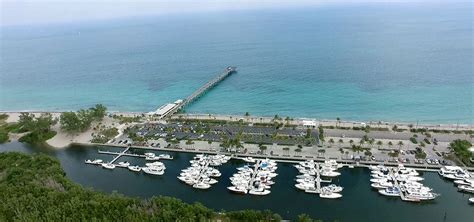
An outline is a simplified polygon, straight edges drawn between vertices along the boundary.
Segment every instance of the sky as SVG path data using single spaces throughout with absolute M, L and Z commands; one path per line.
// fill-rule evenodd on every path
M 237 10 L 269 8 L 308 7 L 313 7 L 330 4 L 352 4 L 372 2 L 383 3 L 394 3 L 421 2 L 425 3 L 438 2 L 443 2 L 443 0 L 0 0 L 0 25 L 5 26 L 28 25 L 42 24 L 61 23 L 80 21 L 110 19 L 128 17 L 139 17 L 155 15 L 161 15 L 169 13 L 177 13 L 200 12 L 226 10 Z

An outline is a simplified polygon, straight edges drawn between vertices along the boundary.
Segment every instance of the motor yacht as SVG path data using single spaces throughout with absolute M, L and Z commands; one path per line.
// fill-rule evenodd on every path
M 382 189 L 378 191 L 381 194 L 387 196 L 400 196 L 400 190 L 396 187 L 387 187 L 389 188 Z
M 318 195 L 322 198 L 329 199 L 337 199 L 342 197 L 342 195 L 341 194 L 332 192 L 328 190 L 321 190 L 321 193 Z
M 117 164 L 121 167 L 126 167 L 130 166 L 130 163 L 126 161 L 124 162 L 120 162 Z
M 163 169 L 159 169 L 155 167 L 146 167 L 142 168 L 143 172 L 148 173 L 146 174 L 157 175 L 162 175 L 164 174 L 164 170 Z
M 108 163 L 103 163 L 102 166 L 103 168 L 108 169 L 114 169 L 116 166 L 114 164 Z
M 128 166 L 128 169 L 134 172 L 138 172 L 141 171 L 141 167 L 137 166 Z

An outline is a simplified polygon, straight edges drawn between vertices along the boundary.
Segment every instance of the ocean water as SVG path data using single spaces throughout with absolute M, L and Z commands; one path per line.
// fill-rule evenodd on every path
M 269 116 L 277 114 L 284 116 L 351 120 L 418 121 L 422 123 L 463 123 L 474 124 L 473 15 L 471 2 L 452 4 L 435 3 L 423 4 L 358 4 L 277 10 L 257 10 L 196 13 L 57 25 L 10 27 L 0 27 L 0 110 L 39 110 L 58 111 L 85 108 L 101 102 L 114 111 L 150 111 L 165 103 L 184 98 L 229 65 L 238 66 L 238 71 L 185 110 L 190 113 L 250 114 Z

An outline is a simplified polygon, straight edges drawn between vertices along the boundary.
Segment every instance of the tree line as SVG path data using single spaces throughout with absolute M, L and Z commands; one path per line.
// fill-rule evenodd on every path
M 86 110 L 82 109 L 76 112 L 66 112 L 62 113 L 60 117 L 60 121 L 61 129 L 67 131 L 65 132 L 72 133 L 83 132 L 91 127 L 92 122 L 96 121 L 99 122 L 105 117 L 107 109 L 104 105 L 98 104 Z
M 199 203 L 187 204 L 176 198 L 159 196 L 148 199 L 143 199 L 128 197 L 118 194 L 107 194 L 89 189 L 85 189 L 66 178 L 65 174 L 56 158 L 43 154 L 31 155 L 15 152 L 0 153 L 0 203 L 0 221 L 280 221 L 281 217 L 277 214 L 267 211 L 248 210 L 225 212 L 216 212 Z M 298 221 L 314 221 L 306 215 L 302 215 L 297 218 Z

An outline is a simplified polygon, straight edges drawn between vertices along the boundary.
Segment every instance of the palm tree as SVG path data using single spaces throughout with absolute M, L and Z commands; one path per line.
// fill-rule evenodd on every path
M 289 155 L 289 152 L 290 148 L 288 147 L 284 147 L 283 150 L 287 152 L 287 155 Z
M 331 145 L 332 146 L 335 142 L 333 138 L 331 138 L 330 137 L 329 142 Z
M 301 148 L 297 148 L 296 150 L 295 148 L 295 152 L 299 153 L 302 152 Z
M 335 119 L 337 120 L 336 124 L 336 128 L 338 128 L 338 124 L 340 123 L 340 118 L 338 117 Z
M 368 142 L 370 146 L 371 147 L 372 147 L 374 143 L 374 139 L 373 138 L 368 141 Z
M 362 147 L 362 146 L 365 142 L 362 138 L 359 142 L 360 146 Z
M 344 142 L 343 139 L 339 139 L 338 144 L 339 142 L 339 146 L 340 148 L 343 143 Z
M 388 144 L 388 145 L 390 149 L 393 145 L 392 141 L 389 141 Z
M 378 142 L 377 140 L 378 149 L 380 149 L 380 146 L 384 145 L 383 144 L 383 143 L 380 139 Z
M 354 141 L 352 139 L 349 141 L 350 145 L 353 145 Z
M 211 149 L 212 141 L 210 140 L 208 140 L 209 149 Z
M 400 141 L 398 142 L 399 148 L 400 151 L 403 145 L 404 145 L 402 141 Z
M 264 152 L 267 148 L 267 146 L 260 144 L 259 143 L 259 148 L 263 155 Z
M 286 123 L 286 125 L 289 125 L 290 118 L 288 115 L 285 119 Z

